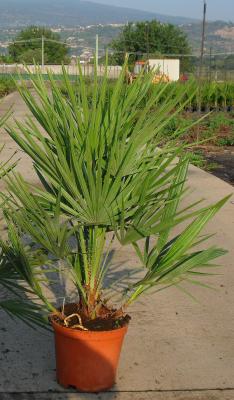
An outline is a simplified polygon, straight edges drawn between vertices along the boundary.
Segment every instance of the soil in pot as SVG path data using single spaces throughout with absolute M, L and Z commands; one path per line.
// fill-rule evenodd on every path
M 99 331 L 109 331 L 113 330 L 127 326 L 131 318 L 128 314 L 124 314 L 122 310 L 109 309 L 103 305 L 99 312 L 99 317 L 92 319 L 87 318 L 86 314 L 80 309 L 79 304 L 75 303 L 65 305 L 63 311 L 61 307 L 58 312 L 63 314 L 67 322 L 66 326 L 69 328 L 78 330 Z M 50 320 L 55 322 L 64 327 L 64 317 L 62 320 L 59 314 L 50 315 Z M 85 329 L 81 329 L 83 325 Z M 80 319 L 77 319 L 79 315 Z

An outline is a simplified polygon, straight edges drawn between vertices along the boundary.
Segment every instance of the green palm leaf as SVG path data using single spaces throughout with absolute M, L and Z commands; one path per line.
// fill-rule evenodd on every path
M 25 121 L 7 125 L 6 129 L 10 136 L 31 159 L 41 184 L 36 186 L 29 185 L 17 172 L 5 178 L 10 196 L 4 206 L 6 216 L 9 226 L 9 243 L 0 242 L 4 259 L 7 260 L 7 270 L 12 278 L 2 280 L 4 287 L 14 281 L 13 290 L 18 290 L 17 284 L 33 293 L 42 305 L 42 311 L 55 309 L 44 294 L 40 275 L 45 273 L 43 265 L 48 265 L 50 261 L 62 263 L 76 286 L 78 297 L 91 319 L 97 315 L 99 302 L 101 301 L 103 280 L 108 271 L 108 264 L 105 255 L 105 246 L 110 231 L 123 245 L 132 244 L 146 272 L 144 278 L 129 286 L 127 304 L 131 303 L 142 293 L 155 286 L 159 289 L 179 284 L 185 279 L 198 284 L 193 274 L 200 277 L 207 275 L 201 268 L 213 268 L 213 260 L 225 253 L 222 249 L 211 247 L 207 249 L 193 249 L 206 238 L 200 238 L 200 232 L 225 202 L 226 198 L 213 205 L 197 209 L 198 201 L 181 210 L 181 202 L 186 192 L 185 186 L 189 161 L 183 154 L 183 146 L 177 147 L 174 139 L 178 132 L 166 143 L 162 140 L 165 127 L 196 95 L 193 81 L 187 85 L 159 85 L 152 88 L 152 72 L 140 75 L 132 85 L 127 85 L 125 81 L 127 60 L 119 78 L 113 85 L 109 83 L 107 70 L 102 80 L 98 77 L 96 67 L 93 82 L 87 82 L 78 64 L 77 85 L 71 83 L 65 67 L 59 84 L 52 74 L 48 72 L 49 89 L 38 67 L 36 75 L 30 75 L 33 92 L 22 80 L 18 86 L 19 91 L 33 117 L 28 117 Z M 20 315 L 22 319 L 42 325 L 38 304 L 30 310 L 30 304 L 24 301 Z M 18 302 L 4 304 L 5 310 L 15 315 L 20 308 Z M 31 245 L 27 250 L 21 240 L 24 234 L 28 235 L 31 242 L 38 246 L 38 254 Z M 178 235 L 172 231 L 187 220 L 190 224 Z M 39 254 L 43 254 L 44 260 L 40 260 Z

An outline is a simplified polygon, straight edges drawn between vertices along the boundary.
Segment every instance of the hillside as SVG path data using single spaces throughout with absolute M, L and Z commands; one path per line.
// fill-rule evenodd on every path
M 84 27 L 75 26 L 63 27 L 59 27 L 53 26 L 52 29 L 60 34 L 62 40 L 67 42 L 70 48 L 70 54 L 81 54 L 84 49 L 88 49 L 92 52 L 95 46 L 95 35 L 99 33 L 99 44 L 100 50 L 106 48 L 112 40 L 118 36 L 123 26 L 122 24 L 114 24 L 110 25 L 106 24 L 100 24 Z M 234 53 L 234 24 L 218 21 L 208 23 L 206 31 L 205 51 L 209 55 L 211 47 L 212 53 Z M 199 54 L 200 50 L 201 36 L 201 23 L 180 24 L 180 28 L 187 34 L 193 53 Z M 12 28 L 8 27 L 2 28 L 0 26 L 0 53 L 5 54 L 7 50 L 7 43 L 13 40 L 22 28 L 23 27 L 18 27 Z
M 206 28 L 206 35 L 205 48 L 206 52 L 210 52 L 210 48 L 214 52 L 234 52 L 234 23 L 221 21 L 215 21 L 207 23 Z M 196 51 L 196 50 L 200 50 L 201 36 L 201 23 L 193 23 L 191 24 L 185 24 L 181 27 L 187 35 L 192 48 Z
M 127 8 L 111 6 L 79 0 L 5 0 L 0 0 L 0 27 L 12 27 L 23 26 L 32 24 L 54 26 L 75 26 L 79 25 L 83 26 L 95 24 L 126 23 L 127 21 L 146 20 L 151 20 L 155 18 L 163 22 L 170 22 L 176 24 L 182 24 L 192 22 L 195 20 L 182 17 L 175 17 L 158 14 Z
M 123 25 L 128 21 L 135 21 L 156 19 L 162 22 L 169 22 L 178 25 L 187 34 L 193 53 L 197 54 L 200 52 L 201 32 L 201 21 L 194 20 L 181 17 L 174 17 L 146 12 L 127 8 L 110 6 L 79 0 L 0 0 L 0 54 L 7 54 L 8 42 L 14 40 L 15 37 L 23 27 L 34 24 L 37 25 L 49 26 L 61 35 L 61 39 L 69 44 L 70 54 L 76 55 L 88 50 L 92 53 L 95 46 L 95 35 L 99 33 L 99 44 L 100 50 L 106 48 L 109 44 L 120 32 Z M 220 52 L 225 53 L 234 53 L 234 24 L 222 21 L 207 22 L 206 31 L 205 53 L 209 54 L 211 49 L 212 53 Z
M 118 36 L 122 28 L 121 25 L 95 25 L 80 29 L 75 27 L 67 28 L 66 27 L 58 29 L 62 39 L 68 43 L 72 49 L 73 45 L 75 50 L 77 45 L 80 49 L 85 48 L 95 48 L 95 36 L 97 32 L 99 35 L 99 39 L 100 49 L 107 47 L 112 40 Z M 205 54 L 210 55 L 210 48 L 213 53 L 234 53 L 234 24 L 221 21 L 207 23 L 206 30 L 205 50 Z M 201 38 L 201 23 L 190 23 L 188 24 L 181 24 L 180 27 L 187 35 L 193 54 L 200 54 Z M 72 52 L 75 53 L 74 49 Z

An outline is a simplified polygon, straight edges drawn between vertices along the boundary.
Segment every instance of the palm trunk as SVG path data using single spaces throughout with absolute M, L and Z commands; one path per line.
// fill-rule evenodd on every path
M 77 248 L 79 263 L 79 268 L 76 268 L 76 265 L 73 265 L 79 296 L 79 304 L 81 309 L 88 318 L 92 319 L 97 317 L 98 309 L 101 299 L 101 292 L 98 283 L 101 278 L 103 268 L 104 250 L 106 239 L 106 229 L 101 227 L 93 226 L 88 227 L 80 227 L 76 235 L 77 243 Z

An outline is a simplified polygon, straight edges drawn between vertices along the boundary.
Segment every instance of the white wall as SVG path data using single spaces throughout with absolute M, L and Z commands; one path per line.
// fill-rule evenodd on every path
M 122 68 L 121 66 L 108 66 L 108 74 L 109 78 L 117 78 L 121 72 Z M 58 75 L 62 74 L 62 66 L 60 65 L 46 65 L 42 70 L 43 74 L 44 73 L 48 70 L 55 74 L 59 74 Z M 94 73 L 94 66 L 92 65 L 84 64 L 86 65 L 81 64 L 81 70 L 84 75 L 88 76 L 92 76 Z M 66 65 L 65 68 L 67 71 L 69 75 L 78 75 L 79 73 L 78 67 L 75 65 Z M 103 76 L 105 72 L 105 67 L 100 65 L 101 66 L 98 66 L 97 72 L 99 76 Z M 33 65 L 28 65 L 30 72 L 34 72 L 35 70 L 35 66 Z
M 25 68 L 23 64 L 14 64 L 10 65 L 6 64 L 0 64 L 0 73 L 9 73 L 9 74 L 18 72 L 23 73 L 27 73 L 27 69 Z M 42 68 L 42 73 L 46 74 L 48 70 L 55 74 L 60 75 L 62 74 L 62 65 L 47 65 Z M 108 66 L 108 74 L 109 78 L 118 78 L 122 69 L 122 66 Z M 81 65 L 82 73 L 86 76 L 92 76 L 94 73 L 94 65 Z M 65 67 L 69 75 L 78 75 L 79 73 L 78 67 L 75 65 L 66 65 Z M 105 72 L 105 67 L 100 65 L 98 68 L 98 75 L 103 76 Z M 30 72 L 35 73 L 35 65 L 26 65 Z
M 171 81 L 175 81 L 179 80 L 180 74 L 180 60 L 178 59 L 150 59 L 148 61 L 150 69 L 159 69 L 159 72 L 163 74 L 168 75 Z

